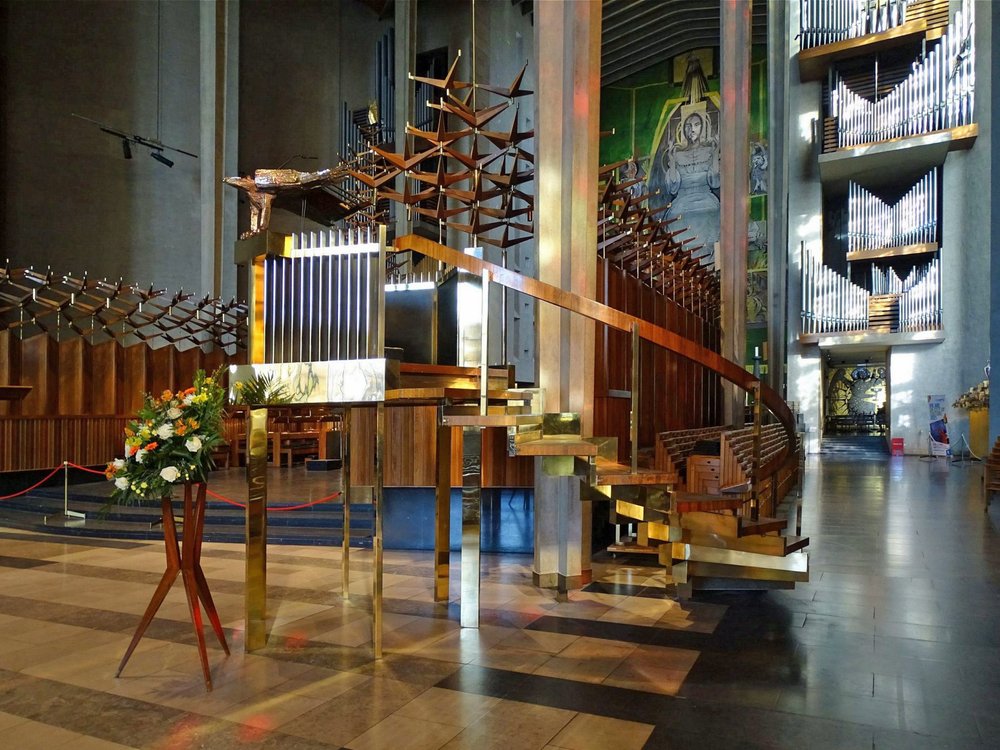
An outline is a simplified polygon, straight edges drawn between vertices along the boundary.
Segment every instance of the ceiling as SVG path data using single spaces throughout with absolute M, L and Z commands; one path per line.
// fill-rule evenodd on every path
M 601 69 L 602 85 L 614 83 L 661 61 L 696 48 L 708 46 L 720 46 L 720 0 L 604 0 L 602 22 L 602 54 Z M 767 0 L 758 0 L 753 3 L 752 20 L 752 44 L 765 44 L 767 33 Z

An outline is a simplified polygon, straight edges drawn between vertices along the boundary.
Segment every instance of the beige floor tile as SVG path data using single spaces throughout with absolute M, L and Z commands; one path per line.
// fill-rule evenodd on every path
M 689 670 L 673 670 L 633 661 L 626 661 L 615 668 L 602 682 L 606 685 L 668 695 L 675 695 L 680 691 Z
M 547 652 L 516 648 L 509 648 L 503 644 L 486 652 L 472 662 L 477 665 L 490 668 L 523 673 L 532 673 L 548 661 L 552 657 Z
M 35 721 L 25 720 L 0 731 L 0 747 L 22 750 L 49 750 L 53 748 L 72 748 L 80 741 L 87 738 L 79 733 Z
M 396 713 L 386 718 L 356 738 L 347 743 L 346 747 L 352 750 L 383 750 L 388 747 L 397 750 L 436 750 L 441 747 L 461 731 L 461 727 L 450 724 L 444 724 L 403 715 Z
M 565 748 L 567 750 L 607 750 L 612 747 L 616 750 L 641 750 L 653 730 L 653 725 L 582 713 L 574 717 L 550 743 L 551 747 Z
M 495 707 L 460 733 L 444 746 L 448 750 L 527 750 L 540 749 L 550 742 L 570 721 L 577 714 L 566 710 L 502 700 Z
M 393 716 L 402 716 L 428 720 L 464 728 L 474 722 L 487 713 L 500 702 L 500 698 L 432 687 L 399 709 Z
M 0 711 L 0 737 L 2 737 L 2 732 L 7 729 L 17 724 L 23 723 L 28 720 L 20 716 Z
M 558 653 L 577 640 L 579 636 L 574 635 L 532 630 L 520 630 L 516 629 L 500 644 L 506 648 L 513 648 L 531 650 L 552 654 Z

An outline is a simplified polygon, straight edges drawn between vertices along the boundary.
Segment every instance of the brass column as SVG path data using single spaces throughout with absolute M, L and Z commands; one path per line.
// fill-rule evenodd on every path
M 373 549 L 372 639 L 374 657 L 379 660 L 382 656 L 382 617 L 383 595 L 383 538 L 384 494 L 383 490 L 385 411 L 384 402 L 378 402 L 376 409 L 375 479 L 373 505 L 374 510 Z
M 441 406 L 439 408 L 437 434 L 435 518 L 435 541 L 434 560 L 435 568 L 434 601 L 445 602 L 449 601 L 450 585 L 450 527 L 451 467 L 452 427 L 442 424 Z
M 266 646 L 266 552 L 267 520 L 266 515 L 267 493 L 266 475 L 267 469 L 267 408 L 252 408 L 249 412 L 247 422 L 247 457 L 248 497 L 246 513 L 245 649 L 250 652 Z
M 462 627 L 479 628 L 481 512 L 482 456 L 482 428 L 478 426 L 463 427 L 462 502 L 461 594 L 460 622 Z

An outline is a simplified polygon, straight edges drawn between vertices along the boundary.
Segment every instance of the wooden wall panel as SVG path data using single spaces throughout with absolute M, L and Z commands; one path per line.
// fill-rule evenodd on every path
M 147 348 L 143 346 L 131 346 L 123 349 L 124 357 L 124 369 L 122 383 L 124 397 L 122 404 L 125 414 L 134 414 L 142 404 L 144 394 L 148 391 L 147 380 Z
M 91 413 L 90 402 L 90 384 L 92 375 L 91 360 L 91 348 L 81 337 L 58 344 L 57 351 L 58 364 L 57 387 L 58 413 L 66 415 Z
M 126 414 L 124 363 L 125 359 L 124 349 L 114 341 L 108 341 L 90 348 L 91 375 L 90 382 L 90 398 L 91 414 Z
M 175 379 L 175 361 L 176 349 L 172 347 L 163 347 L 159 349 L 140 348 L 146 353 L 147 361 L 145 376 L 146 385 L 145 390 L 157 397 L 165 390 L 172 389 Z
M 717 406 L 718 378 L 686 359 L 644 342 L 640 347 L 639 442 L 641 447 L 652 446 L 657 432 L 716 424 L 718 419 Z M 661 296 L 632 277 L 600 260 L 598 264 L 598 301 L 683 335 L 718 352 L 719 335 L 717 326 L 708 323 Z M 598 324 L 595 339 L 595 434 L 628 436 L 629 400 L 612 398 L 609 390 L 629 391 L 631 387 L 631 338 L 627 333 L 607 330 Z M 619 443 L 619 460 L 626 460 L 631 455 L 627 439 Z
M 20 342 L 21 356 L 21 380 L 19 384 L 32 386 L 33 390 L 29 394 L 21 403 L 21 414 L 26 415 L 50 415 L 58 412 L 58 346 L 54 340 L 44 335 L 38 335 Z

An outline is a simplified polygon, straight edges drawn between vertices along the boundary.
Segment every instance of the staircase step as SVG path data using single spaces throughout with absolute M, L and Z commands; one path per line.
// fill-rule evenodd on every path
M 759 534 L 767 534 L 773 532 L 779 532 L 787 528 L 787 519 L 781 518 L 768 518 L 760 516 L 757 521 L 753 521 L 748 517 L 740 517 L 740 521 L 739 536 L 745 536 Z
M 675 477 L 673 472 L 639 468 L 634 474 L 630 466 L 600 458 L 598 458 L 596 464 L 596 483 L 604 485 L 668 485 L 674 481 Z
M 752 535 L 738 538 L 722 537 L 718 535 L 694 532 L 687 530 L 681 530 L 679 536 L 674 536 L 673 540 L 700 547 L 712 547 L 781 557 L 805 548 L 809 543 L 808 537 L 790 536 L 774 536 Z
M 578 436 L 564 435 L 554 435 L 532 440 L 523 441 L 514 445 L 514 455 L 519 456 L 598 456 L 599 446 L 595 443 L 584 440 Z
M 752 522 L 749 517 L 737 516 L 720 513 L 699 511 L 680 514 L 677 523 L 682 528 L 698 533 L 716 535 L 732 539 L 754 535 L 761 535 L 784 530 L 787 526 L 787 519 L 780 519 L 760 517 L 758 521 Z
M 682 513 L 698 511 L 716 512 L 737 510 L 742 507 L 744 500 L 739 497 L 721 497 L 717 495 L 682 492 L 675 492 L 670 494 L 673 501 L 672 505 L 676 511 Z
M 765 580 L 802 582 L 809 581 L 808 555 L 797 553 L 782 557 L 703 547 L 673 544 L 672 556 L 680 562 L 672 566 L 672 574 L 676 582 L 685 583 L 690 576 L 732 579 L 736 581 L 747 580 Z M 679 556 L 677 546 L 689 548 Z

